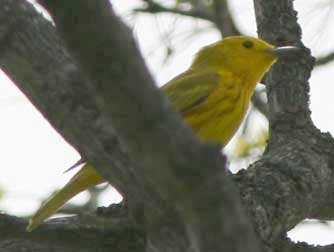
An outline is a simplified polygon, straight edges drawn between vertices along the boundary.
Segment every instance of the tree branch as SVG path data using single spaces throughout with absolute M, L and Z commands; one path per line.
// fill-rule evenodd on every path
M 114 215 L 111 223 L 101 217 L 92 217 L 95 221 L 88 221 L 88 216 L 59 218 L 51 220 L 44 224 L 34 232 L 28 234 L 25 230 L 28 221 L 22 219 L 2 214 L 0 214 L 0 229 L 1 233 L 0 244 L 0 251 L 12 252 L 29 251 L 38 252 L 61 251 L 65 252 L 80 251 L 86 252 L 107 251 L 123 252 L 128 251 L 144 251 L 144 238 L 134 225 L 130 223 L 128 219 L 120 218 Z M 97 225 L 98 221 L 104 224 L 102 226 Z M 117 225 L 112 224 L 117 222 Z
M 232 184 L 224 174 L 224 163 L 219 150 L 215 147 L 200 144 L 188 128 L 181 124 L 180 116 L 171 110 L 166 99 L 155 87 L 128 29 L 111 10 L 108 1 L 91 2 L 43 1 L 44 5 L 51 11 L 55 22 L 76 60 L 70 59 L 69 53 L 62 47 L 62 51 L 50 47 L 51 40 L 37 45 L 38 38 L 44 35 L 38 28 L 39 23 L 30 16 L 28 23 L 31 29 L 24 29 L 22 12 L 28 10 L 24 1 L 10 1 L 2 0 L 3 11 L 0 18 L 5 20 L 6 14 L 23 22 L 18 26 L 8 27 L 12 30 L 3 36 L 12 43 L 3 49 L 3 57 L 0 62 L 2 68 L 13 78 L 15 82 L 38 106 L 42 112 L 103 176 L 116 185 L 125 196 L 129 203 L 132 218 L 144 229 L 147 236 L 147 247 L 166 251 L 177 248 L 183 252 L 191 247 L 199 251 L 222 250 L 227 247 L 231 251 L 243 251 L 245 243 L 250 251 L 258 251 L 257 243 L 252 230 L 241 208 L 237 192 Z M 230 236 L 234 233 L 242 234 L 239 242 L 231 241 Z M 33 38 L 35 43 L 21 43 L 22 39 Z M 31 31 L 39 33 L 38 37 L 31 37 Z M 56 54 L 65 54 L 64 59 Z M 15 64 L 15 60 L 19 61 L 22 65 Z M 80 62 L 79 68 L 74 62 Z M 18 9 L 18 2 L 22 8 Z
M 222 35 L 222 37 L 234 36 L 241 35 L 241 33 L 238 29 L 232 17 L 232 15 L 228 7 L 228 3 L 227 0 L 214 0 L 212 6 L 213 11 L 214 15 L 213 21 Z
M 300 242 L 296 243 L 292 242 L 289 238 L 286 238 L 281 241 L 276 243 L 275 246 L 275 252 L 333 252 L 334 250 L 334 245 L 320 246 L 319 244 L 318 246 L 310 245 L 304 242 Z
M 202 8 L 197 8 L 193 7 L 189 10 L 184 10 L 180 8 L 174 7 L 176 8 L 172 8 L 166 7 L 154 1 L 150 0 L 143 0 L 146 4 L 147 6 L 143 8 L 138 8 L 133 10 L 136 12 L 143 12 L 155 14 L 160 13 L 171 13 L 189 17 L 199 18 L 204 20 L 213 22 L 214 20 L 211 14 L 206 10 Z
M 268 109 L 268 105 L 261 97 L 261 93 L 259 91 L 255 91 L 252 97 L 252 103 L 257 110 L 263 115 L 267 118 L 269 117 Z
M 329 63 L 333 61 L 334 59 L 334 52 L 330 52 L 332 53 L 329 53 L 326 55 L 316 58 L 315 65 L 316 66 L 321 66 Z
M 54 219 L 43 224 L 36 232 L 30 233 L 24 232 L 27 222 L 22 219 L 2 214 L 0 214 L 0 230 L 7 230 L 6 233 L 1 232 L 0 245 L 0 250 L 8 252 L 32 251 L 37 252 L 61 251 L 68 252 L 75 250 L 79 250 L 84 252 L 107 251 L 124 252 L 129 251 L 143 251 L 144 245 L 144 238 L 141 234 L 129 220 L 125 218 L 126 214 L 122 208 L 118 210 L 117 214 L 109 209 L 105 209 L 106 213 L 98 214 L 98 217 L 83 215 L 85 216 L 60 218 Z M 334 252 L 334 245 L 322 246 L 315 246 L 302 242 L 294 243 L 289 238 L 285 238 L 274 243 L 274 251 L 281 252 Z M 102 223 L 104 227 L 102 230 L 96 223 Z
M 51 23 L 40 16 L 27 1 L 1 1 L 2 5 L 8 7 L 1 10 L 0 15 L 1 26 L 0 45 L 2 56 L 0 60 L 0 65 L 2 69 L 14 82 L 40 111 L 48 119 L 61 135 L 73 145 L 91 145 L 100 151 L 98 161 L 101 166 L 114 166 L 113 170 L 106 169 L 107 176 L 113 177 L 112 182 L 124 195 L 129 196 L 138 190 L 137 181 L 132 172 L 127 167 L 131 167 L 130 162 L 123 150 L 113 148 L 118 144 L 118 139 L 114 137 L 107 137 L 113 130 L 111 126 L 103 128 L 100 124 L 97 120 L 99 113 L 98 106 L 90 99 L 96 92 L 96 88 L 90 82 L 66 49 L 63 42 L 56 33 Z M 105 136 L 104 142 L 98 144 L 94 140 L 96 136 Z M 88 133 L 87 137 L 77 138 L 73 136 L 81 132 Z M 105 155 L 104 149 L 113 150 L 112 154 Z M 58 113 L 59 108 L 64 113 Z
M 46 23 L 23 1 L 1 0 L 0 19 L 0 38 L 1 52 L 0 65 L 12 78 L 15 82 L 62 134 L 90 161 L 96 166 L 99 172 L 120 189 L 129 201 L 130 209 L 134 201 L 139 204 L 145 202 L 145 215 L 153 221 L 148 226 L 148 240 L 153 242 L 148 245 L 174 249 L 177 247 L 184 251 L 211 227 L 217 228 L 217 220 L 224 220 L 223 236 L 215 229 L 214 246 L 219 246 L 215 242 L 225 245 L 240 242 L 240 252 L 247 246 L 250 251 L 253 238 L 247 238 L 248 229 L 239 230 L 238 221 L 244 222 L 241 214 L 236 218 L 231 208 L 237 195 L 226 196 L 226 191 L 234 191 L 224 187 L 215 191 L 216 187 L 228 186 L 221 169 L 221 162 L 217 161 L 216 152 L 205 149 L 206 153 L 196 156 L 198 152 L 187 153 L 194 146 L 177 145 L 184 135 L 173 135 L 178 132 L 173 130 L 172 138 L 166 142 L 167 147 L 173 139 L 176 149 L 166 153 L 172 157 L 181 148 L 187 148 L 187 151 L 181 150 L 183 165 L 172 164 L 180 168 L 173 176 L 190 176 L 196 186 L 192 192 L 198 202 L 191 205 L 197 215 L 199 210 L 206 223 L 185 223 L 181 221 L 184 216 L 174 209 L 171 204 L 160 197 L 160 190 L 155 190 L 155 183 L 144 184 L 151 179 L 142 177 L 150 175 L 154 177 L 156 173 L 141 174 L 145 168 L 141 165 L 129 160 L 127 148 L 126 135 L 120 145 L 113 128 L 114 122 L 113 111 L 106 107 L 121 98 L 113 98 L 121 91 L 113 92 L 109 96 L 104 89 L 108 90 L 116 88 L 126 78 L 135 78 L 119 75 L 128 68 L 117 68 L 114 63 L 103 65 L 98 69 L 101 76 L 94 76 L 86 61 L 87 74 L 83 74 L 76 62 L 67 51 L 51 25 Z M 280 66 L 276 70 L 281 70 L 280 75 L 286 77 L 283 81 L 291 84 L 279 90 L 278 85 L 271 86 L 270 92 L 276 91 L 275 95 L 270 96 L 271 102 L 270 110 L 273 114 L 271 130 L 274 135 L 273 141 L 263 158 L 248 169 L 237 174 L 235 180 L 239 186 L 243 202 L 263 243 L 268 248 L 287 231 L 303 219 L 316 213 L 325 205 L 328 193 L 333 191 L 332 175 L 334 143 L 329 135 L 321 134 L 308 124 L 307 103 L 304 92 L 307 87 L 304 80 L 309 76 L 310 62 L 301 57 L 297 62 L 288 59 L 284 64 L 298 64 L 294 68 Z M 223 202 L 228 209 L 215 208 L 213 218 L 206 216 L 212 203 Z M 263 2 L 264 9 L 259 11 L 276 16 L 280 5 L 268 6 Z M 148 93 L 144 91 L 146 84 L 137 78 L 134 84 L 143 84 L 138 94 L 156 93 L 152 88 Z M 121 43 L 126 48 L 126 41 L 120 39 L 112 42 L 106 50 L 117 50 L 113 43 Z M 130 116 L 123 111 L 117 110 L 116 120 L 133 120 L 119 116 Z M 194 158 L 190 169 L 184 170 L 188 156 Z M 295 102 L 284 88 L 287 88 L 300 99 Z M 152 145 L 151 151 L 162 151 L 161 142 L 159 146 Z M 207 179 L 197 180 L 205 171 L 209 172 Z M 294 88 L 290 78 L 296 78 L 298 88 Z M 77 30 L 87 32 L 91 27 L 87 25 Z M 287 113 L 289 120 L 282 121 L 282 113 Z M 94 56 L 93 63 L 100 67 L 99 59 Z M 107 78 L 107 83 L 97 82 L 103 76 Z M 103 71 L 116 71 L 115 76 L 111 76 Z M 189 232 L 196 237 L 188 243 Z M 134 216 L 137 225 L 141 228 L 139 217 Z M 106 33 L 114 32 L 112 26 L 101 26 L 110 28 Z M 141 101 L 134 92 L 135 103 Z M 160 169 L 169 169 L 169 165 L 164 164 Z M 292 115 L 298 117 L 300 121 L 291 119 Z M 141 123 L 149 117 L 144 114 Z M 302 95 L 298 94 L 299 88 L 303 88 Z M 115 40 L 122 34 L 115 33 Z M 203 169 L 193 173 L 196 167 Z M 70 28 L 68 32 L 74 33 L 75 29 Z M 162 123 L 159 127 L 164 127 L 169 124 Z M 159 108 L 150 108 L 153 113 Z M 115 52 L 116 60 L 120 52 Z M 150 166 L 159 161 L 153 160 Z M 113 80 L 119 76 L 118 83 Z M 205 242 L 212 241 L 210 236 Z M 299 111 L 306 112 L 298 116 Z M 140 216 L 140 212 L 131 209 Z M 163 99 L 159 94 L 156 99 Z M 113 69 L 105 69 L 110 65 Z M 144 150 L 148 147 L 140 145 Z M 97 96 L 100 101 L 94 101 Z M 237 240 L 242 236 L 242 242 Z M 63 1 L 52 2 L 58 4 Z M 278 16 L 276 21 L 282 20 Z M 73 43 L 81 47 L 80 43 Z M 276 72 L 275 79 L 279 76 Z
M 255 9 L 259 36 L 260 37 L 278 46 L 287 45 L 295 45 L 304 49 L 304 53 L 301 53 L 299 58 L 291 59 L 287 61 L 282 61 L 275 65 L 267 76 L 266 81 L 267 93 L 269 106 L 270 122 L 270 128 L 276 127 L 287 125 L 298 127 L 313 126 L 310 118 L 309 103 L 309 87 L 308 80 L 315 60 L 310 56 L 309 50 L 305 48 L 301 41 L 301 29 L 297 22 L 296 13 L 293 8 L 292 0 L 285 0 L 279 5 L 275 5 L 272 1 L 254 0 Z M 272 130 L 273 135 L 278 130 Z M 295 71 L 290 70 L 295 69 Z
M 134 10 L 137 12 L 145 12 L 153 14 L 164 12 L 167 13 L 172 13 L 190 17 L 199 18 L 213 23 L 221 33 L 223 37 L 241 35 L 241 33 L 238 29 L 232 17 L 232 15 L 227 5 L 227 1 L 223 0 L 213 1 L 210 9 L 202 5 L 204 4 L 199 4 L 195 1 L 191 2 L 191 10 L 185 10 L 176 7 L 172 8 L 166 7 L 154 1 L 150 0 L 142 0 L 148 5 L 144 8 L 138 8 Z
M 306 218 L 321 209 L 326 197 L 333 187 L 331 180 L 332 174 L 334 144 L 331 135 L 321 134 L 314 126 L 310 118 L 309 103 L 309 88 L 308 79 L 313 66 L 314 60 L 310 55 L 309 50 L 305 49 L 301 41 L 301 32 L 291 0 L 281 1 L 279 5 L 276 1 L 254 0 L 255 10 L 258 27 L 258 32 L 261 37 L 277 45 L 297 45 L 304 49 L 305 53 L 296 58 L 284 61 L 275 65 L 266 78 L 267 93 L 269 105 L 270 138 L 268 146 L 264 156 L 255 166 L 267 162 L 271 163 L 272 169 L 270 179 L 270 186 L 275 188 L 276 196 L 272 195 L 265 202 L 274 201 L 278 203 L 276 207 L 266 211 L 267 216 L 262 216 L 263 219 L 280 216 L 279 226 L 287 231 L 300 221 L 300 218 Z M 266 241 L 272 241 L 282 235 L 274 221 L 263 226 L 272 227 Z M 264 194 L 271 189 L 267 187 L 262 189 Z M 285 205 L 286 201 L 290 203 Z
M 327 194 L 326 193 L 326 197 L 324 200 L 323 206 L 315 211 L 312 215 L 308 216 L 308 218 L 315 219 L 323 220 L 332 221 L 334 220 L 334 186 L 331 186 Z
M 219 150 L 208 145 L 201 144 L 188 128 L 181 124 L 180 115 L 172 111 L 167 100 L 155 86 L 136 47 L 131 34 L 128 29 L 111 10 L 110 2 L 106 0 L 93 3 L 89 0 L 78 3 L 63 1 L 40 1 L 51 13 L 59 31 L 62 35 L 67 45 L 87 75 L 99 89 L 97 94 L 102 105 L 100 109 L 106 116 L 106 126 L 113 126 L 119 137 L 121 146 L 127 150 L 131 159 L 138 165 L 136 173 L 141 184 L 150 188 L 147 192 L 156 196 L 159 201 L 166 201 L 167 206 L 159 206 L 163 216 L 154 216 L 157 210 L 145 207 L 144 214 L 149 217 L 144 219 L 149 245 L 165 251 L 166 241 L 165 236 L 157 237 L 157 231 L 163 221 L 162 226 L 166 227 L 165 219 L 170 213 L 172 208 L 181 217 L 178 221 L 179 229 L 182 225 L 187 234 L 183 234 L 183 240 L 189 242 L 190 246 L 203 251 L 220 250 L 227 246 L 233 251 L 242 251 L 244 247 L 239 244 L 230 242 L 228 232 L 241 228 L 246 231 L 242 240 L 247 243 L 250 251 L 257 251 L 257 244 L 250 227 L 242 214 L 236 214 L 236 210 L 241 213 L 241 205 L 238 201 L 237 192 L 230 181 L 224 176 L 222 157 Z M 235 216 L 238 221 L 229 222 L 221 215 L 222 211 L 228 216 Z M 214 202 L 214 207 L 202 207 L 203 200 Z M 137 221 L 142 221 L 136 212 L 133 216 Z M 202 167 L 210 167 L 211 171 L 207 171 Z M 230 201 L 229 206 L 223 203 Z M 77 20 L 86 17 L 78 23 Z M 215 195 L 211 192 L 216 192 L 219 196 Z M 180 243 L 180 248 L 185 245 Z

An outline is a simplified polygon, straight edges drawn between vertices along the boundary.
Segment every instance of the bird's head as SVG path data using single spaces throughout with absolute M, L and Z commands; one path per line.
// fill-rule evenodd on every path
M 277 59 L 300 50 L 298 47 L 289 46 L 285 47 L 276 47 L 262 40 L 250 37 L 242 36 L 236 36 L 234 37 L 228 37 L 211 45 L 205 47 L 198 52 L 193 63 L 192 67 L 206 67 L 213 68 L 217 71 L 228 71 L 241 77 L 251 78 L 256 82 L 260 80 L 264 74 Z

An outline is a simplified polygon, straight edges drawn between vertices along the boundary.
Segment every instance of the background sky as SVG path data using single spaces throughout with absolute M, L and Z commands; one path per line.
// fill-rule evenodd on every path
M 51 194 L 54 190 L 63 186 L 73 174 L 73 172 L 63 173 L 66 169 L 80 158 L 75 150 L 67 144 L 2 72 L 0 74 L 0 146 L 1 160 L 0 193 L 4 190 L 4 195 L 0 201 L 0 210 L 14 215 L 23 216 L 31 213 L 39 207 L 41 201 Z M 139 6 L 140 1 L 132 0 L 125 1 L 112 1 L 116 10 L 131 27 L 142 51 L 149 67 L 159 85 L 164 83 L 187 68 L 197 50 L 202 47 L 219 39 L 219 33 L 210 27 L 210 23 L 165 14 L 153 16 L 147 14 L 133 15 L 130 10 L 134 7 Z M 295 5 L 299 13 L 299 20 L 303 28 L 303 42 L 311 48 L 314 55 L 321 55 L 334 50 L 334 33 L 329 31 L 334 28 L 334 0 L 296 0 Z M 334 62 L 314 70 L 310 79 L 311 95 L 310 104 L 315 125 L 325 132 L 334 133 L 334 103 L 333 99 L 334 83 Z M 290 234 L 294 239 L 305 240 L 311 243 L 327 244 L 334 243 L 334 224 L 312 224 L 307 223 L 293 230 Z M 240 30 L 251 36 L 256 36 L 256 28 L 252 0 L 231 1 L 230 8 L 234 13 Z M 100 200 L 101 206 L 122 200 L 119 194 L 110 187 Z M 72 200 L 77 203 L 84 202 L 88 194 L 82 193 Z M 172 56 L 166 59 L 167 47 L 171 47 L 175 52 Z M 258 118 L 257 125 L 266 126 L 264 121 Z M 198 31 L 195 36 L 193 30 Z

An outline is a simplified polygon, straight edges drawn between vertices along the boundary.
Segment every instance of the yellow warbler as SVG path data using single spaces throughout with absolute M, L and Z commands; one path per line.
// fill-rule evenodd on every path
M 189 69 L 177 76 L 162 87 L 162 91 L 168 96 L 173 107 L 182 114 L 185 121 L 203 141 L 219 143 L 226 145 L 238 128 L 247 111 L 250 99 L 256 85 L 270 67 L 279 57 L 299 49 L 295 47 L 275 47 L 270 44 L 258 39 L 244 36 L 230 37 L 203 48 L 199 51 Z M 103 178 L 99 176 L 91 165 L 86 164 L 65 186 L 45 203 L 30 220 L 27 230 L 31 231 L 43 221 L 54 213 L 72 197 L 91 186 L 104 182 Z

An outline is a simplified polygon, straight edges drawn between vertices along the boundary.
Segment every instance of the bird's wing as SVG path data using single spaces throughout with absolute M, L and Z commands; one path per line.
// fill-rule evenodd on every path
M 172 105 L 177 111 L 181 113 L 185 113 L 202 103 L 206 101 L 207 97 L 218 87 L 220 78 L 219 74 L 212 72 L 205 72 L 197 73 L 189 70 L 173 79 L 163 86 L 162 89 L 171 101 Z
M 71 179 L 65 186 L 48 199 L 44 205 L 39 209 L 29 221 L 29 224 L 26 231 L 31 231 L 39 225 L 46 219 L 52 215 L 69 200 L 80 192 L 85 190 L 90 187 L 104 182 L 104 179 L 96 173 L 95 169 L 89 164 L 85 164 Z

